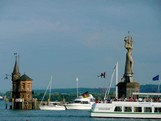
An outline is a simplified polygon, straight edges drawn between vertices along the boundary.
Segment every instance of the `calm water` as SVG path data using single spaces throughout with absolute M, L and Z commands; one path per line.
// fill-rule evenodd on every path
M 5 110 L 5 108 L 4 101 L 0 101 L 0 121 L 160 121 L 158 120 L 154 120 L 136 119 L 125 119 L 105 118 L 91 118 L 90 116 L 90 112 L 88 111 L 70 110 L 62 111 L 50 111 L 32 110 L 27 110 L 23 111 L 17 110 Z

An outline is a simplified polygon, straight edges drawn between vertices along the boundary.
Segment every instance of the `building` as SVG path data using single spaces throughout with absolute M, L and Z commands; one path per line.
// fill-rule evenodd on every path
M 32 89 L 32 79 L 28 76 L 25 74 L 24 73 L 21 77 L 21 73 L 19 71 L 19 58 L 20 57 L 16 56 L 14 68 L 12 74 L 12 109 L 32 109 L 33 102 Z

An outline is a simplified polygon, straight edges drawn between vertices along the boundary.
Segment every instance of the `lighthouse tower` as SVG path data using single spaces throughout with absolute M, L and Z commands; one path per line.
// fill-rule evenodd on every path
M 32 109 L 32 98 L 33 100 L 32 93 L 32 79 L 25 74 L 21 76 L 21 73 L 19 71 L 19 57 L 17 54 L 15 57 L 15 63 L 14 68 L 12 74 L 12 109 Z

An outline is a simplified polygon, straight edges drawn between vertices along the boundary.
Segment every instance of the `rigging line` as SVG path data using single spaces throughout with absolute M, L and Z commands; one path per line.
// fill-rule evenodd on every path
M 110 85 L 108 89 L 106 89 L 105 96 L 104 97 L 104 101 L 107 97 L 107 91 L 108 93 L 108 97 L 109 95 L 110 90 L 112 83 L 113 79 L 115 70 L 116 70 L 116 66 L 115 66 L 111 76 Z
M 41 105 L 43 100 L 44 100 L 44 98 L 51 84 L 51 82 L 52 80 L 49 81 L 47 88 L 39 105 Z M 52 79 L 52 78 L 51 78 Z

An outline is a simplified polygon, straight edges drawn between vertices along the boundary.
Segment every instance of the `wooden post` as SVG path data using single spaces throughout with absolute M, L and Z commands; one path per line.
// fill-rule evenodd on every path
M 12 98 L 12 111 L 14 108 L 14 98 Z
M 36 109 L 37 103 L 37 98 L 34 98 L 34 109 Z
M 26 110 L 30 109 L 29 108 L 29 103 L 30 102 L 26 101 Z
M 5 109 L 9 108 L 8 107 L 8 98 L 6 96 L 5 101 Z
M 24 98 L 22 98 L 22 110 L 24 110 Z
M 47 104 L 48 106 L 50 102 L 50 99 L 48 99 Z

